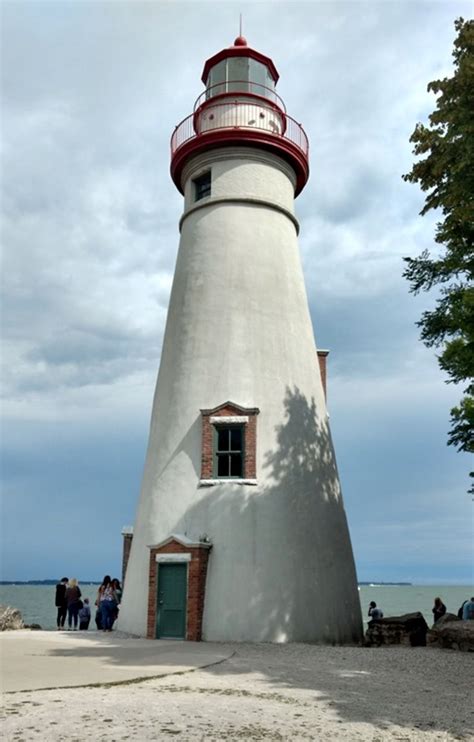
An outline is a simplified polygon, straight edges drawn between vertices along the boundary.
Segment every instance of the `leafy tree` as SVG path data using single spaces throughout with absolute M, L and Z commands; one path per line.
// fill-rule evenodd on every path
M 425 157 L 415 162 L 410 173 L 403 176 L 406 181 L 418 184 L 427 194 L 421 216 L 434 209 L 442 216 L 436 227 L 435 240 L 439 247 L 434 256 L 426 249 L 416 258 L 403 258 L 408 263 L 403 275 L 410 283 L 410 291 L 415 294 L 437 288 L 437 299 L 434 310 L 423 312 L 418 324 L 421 328 L 421 339 L 429 347 L 440 347 L 439 364 L 448 377 L 447 383 L 467 383 L 460 404 L 451 410 L 451 425 L 447 444 L 456 446 L 458 450 L 474 453 L 474 164 L 474 21 L 460 18 L 454 23 L 457 34 L 454 44 L 454 76 L 430 82 L 427 89 L 437 95 L 436 109 L 429 117 L 429 127 L 418 122 L 410 140 L 415 145 L 412 154 Z

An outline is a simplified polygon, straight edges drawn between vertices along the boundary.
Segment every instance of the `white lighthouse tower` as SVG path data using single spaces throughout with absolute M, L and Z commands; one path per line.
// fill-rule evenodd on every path
M 120 614 L 120 629 L 151 638 L 168 637 L 222 641 L 321 642 L 353 642 L 361 638 L 361 616 L 354 563 L 328 423 L 325 398 L 300 260 L 294 201 L 308 179 L 308 140 L 301 126 L 289 116 L 275 88 L 279 75 L 271 59 L 252 49 L 241 35 L 233 44 L 206 61 L 202 78 L 206 88 L 189 116 L 176 127 L 171 140 L 171 176 L 185 199 L 179 226 L 181 235 L 152 415 L 148 448 Z

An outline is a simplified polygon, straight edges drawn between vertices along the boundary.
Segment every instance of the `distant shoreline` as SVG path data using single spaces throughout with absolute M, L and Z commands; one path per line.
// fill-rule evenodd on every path
M 45 586 L 56 585 L 58 581 L 57 579 L 46 579 L 44 580 L 0 580 L 0 585 L 47 585 Z M 411 586 L 414 584 L 410 582 L 372 581 L 360 581 L 357 585 L 362 586 Z M 78 582 L 82 584 L 101 584 L 101 580 L 90 580 L 78 579 Z
M 15 586 L 54 586 L 58 583 L 58 579 L 51 580 L 30 580 L 26 581 L 18 580 L 0 580 L 0 586 L 6 586 L 4 585 Z M 98 580 L 84 580 L 78 579 L 78 582 L 84 585 L 90 584 L 93 585 L 100 585 L 102 581 Z
M 378 582 L 374 581 L 362 581 L 358 582 L 358 586 L 413 586 L 413 582 L 388 582 L 382 581 Z

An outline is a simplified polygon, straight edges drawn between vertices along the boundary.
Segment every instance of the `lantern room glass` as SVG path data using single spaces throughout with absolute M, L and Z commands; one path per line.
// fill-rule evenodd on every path
M 235 57 L 227 59 L 227 92 L 249 92 L 249 58 L 243 57 Z
M 240 56 L 236 57 L 229 57 L 219 62 L 210 70 L 206 86 L 206 99 L 225 93 L 250 93 L 274 100 L 275 82 L 266 65 L 250 57 Z

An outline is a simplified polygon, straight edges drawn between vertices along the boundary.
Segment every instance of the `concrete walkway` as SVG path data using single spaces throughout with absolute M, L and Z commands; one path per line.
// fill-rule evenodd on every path
M 160 676 L 207 667 L 229 658 L 235 652 L 229 645 L 165 640 L 156 641 L 130 637 L 119 632 L 108 634 L 93 631 L 83 632 L 64 632 L 19 630 L 0 633 L 0 688 L 4 692 L 59 688 L 128 681 L 144 678 Z

